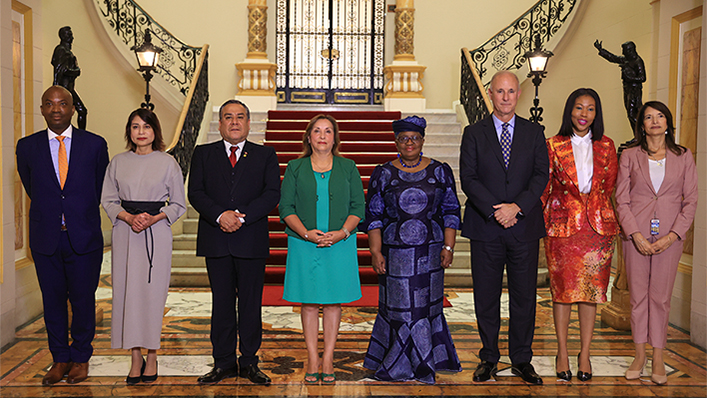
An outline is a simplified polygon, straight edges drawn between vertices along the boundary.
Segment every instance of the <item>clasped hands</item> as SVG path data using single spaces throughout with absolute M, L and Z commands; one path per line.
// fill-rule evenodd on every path
M 237 231 L 242 225 L 241 219 L 245 219 L 246 215 L 232 210 L 225 210 L 221 215 L 218 221 L 220 227 L 223 232 L 230 233 Z
M 325 233 L 317 229 L 308 230 L 305 234 L 304 239 L 310 242 L 317 244 L 317 247 L 328 247 L 344 239 L 346 236 L 345 232 L 341 230 L 332 231 Z
M 125 216 L 125 220 L 134 232 L 139 233 L 143 231 L 158 221 L 157 216 L 153 216 L 147 213 L 142 213 L 135 215 L 129 213 Z
M 640 232 L 636 232 L 631 235 L 634 245 L 640 254 L 648 256 L 661 253 L 668 249 L 677 238 L 677 235 L 671 231 L 670 233 L 658 239 L 651 244 Z M 675 237 L 671 237 L 671 235 L 675 235 Z
M 519 206 L 514 203 L 502 203 L 492 206 L 496 210 L 493 214 L 497 222 L 506 229 L 511 227 L 515 225 L 518 221 L 516 216 L 521 210 Z

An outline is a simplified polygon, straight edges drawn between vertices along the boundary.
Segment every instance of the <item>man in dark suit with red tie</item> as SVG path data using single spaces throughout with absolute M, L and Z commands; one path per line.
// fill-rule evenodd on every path
M 103 253 L 103 240 L 99 207 L 102 187 L 108 160 L 107 144 L 103 138 L 92 133 L 70 126 L 74 110 L 71 93 L 61 86 L 52 86 L 44 92 L 40 108 L 48 128 L 19 140 L 16 147 L 18 173 L 31 202 L 29 213 L 29 245 L 35 265 L 43 300 L 44 318 L 48 336 L 48 344 L 54 363 L 43 379 L 43 385 L 52 385 L 67 376 L 67 383 L 77 383 L 86 379 L 88 374 L 88 362 L 93 352 L 92 343 L 95 333 L 95 292 L 98 285 Z M 73 341 L 69 346 L 67 298 L 72 308 L 71 336 Z
M 530 384 L 543 384 L 531 364 L 536 302 L 536 288 L 539 241 L 545 234 L 543 215 L 540 198 L 549 180 L 549 160 L 542 127 L 516 115 L 515 110 L 520 91 L 518 78 L 512 72 L 502 71 L 493 76 L 489 90 L 494 109 L 492 115 L 466 128 L 463 134 L 460 157 L 460 173 L 463 190 L 467 196 L 462 236 L 471 239 L 471 261 L 476 317 L 483 346 L 479 353 L 480 362 L 472 379 L 477 382 L 486 381 L 495 376 L 500 355 L 498 344 L 500 325 L 500 300 L 505 265 L 508 284 L 510 314 L 508 344 L 513 373 Z
M 275 151 L 271 148 L 246 141 L 250 128 L 250 112 L 245 104 L 237 100 L 228 100 L 219 109 L 219 130 L 223 140 L 199 146 L 194 151 L 190 172 L 188 194 L 191 205 L 200 213 L 197 242 L 197 255 L 206 257 L 206 264 L 212 291 L 211 341 L 213 348 L 214 368 L 197 380 L 202 384 L 213 384 L 229 377 L 244 377 L 257 384 L 270 384 L 270 378 L 258 368 L 258 352 L 262 338 L 261 305 L 266 260 L 269 255 L 268 214 L 277 206 L 280 196 L 280 180 L 279 165 Z M 240 349 L 241 357 L 236 358 L 236 349 Z

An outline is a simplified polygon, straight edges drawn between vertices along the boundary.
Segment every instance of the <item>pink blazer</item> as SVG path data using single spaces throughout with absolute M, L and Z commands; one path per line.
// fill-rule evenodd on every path
M 698 197 L 697 172 L 693 156 L 689 148 L 680 157 L 666 149 L 666 168 L 665 177 L 659 190 L 655 192 L 650 176 L 648 158 L 648 154 L 639 147 L 633 147 L 623 151 L 620 160 L 616 189 L 617 210 L 621 226 L 626 239 L 636 232 L 641 232 L 644 237 L 650 238 L 650 220 L 656 216 L 660 221 L 659 238 L 666 235 L 671 231 L 675 232 L 682 240 L 692 223 L 695 215 Z

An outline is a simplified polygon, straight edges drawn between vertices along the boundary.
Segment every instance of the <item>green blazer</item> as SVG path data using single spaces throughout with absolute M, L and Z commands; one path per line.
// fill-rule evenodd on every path
M 338 156 L 334 156 L 329 185 L 329 231 L 341 229 L 349 215 L 353 215 L 363 219 L 365 215 L 365 202 L 361 177 L 354 161 Z M 281 187 L 281 199 L 279 205 L 279 211 L 281 220 L 292 214 L 296 214 L 308 230 L 316 229 L 316 204 L 317 200 L 315 176 L 311 164 L 310 157 L 291 160 L 288 164 Z M 286 233 L 290 236 L 302 238 L 287 226 Z

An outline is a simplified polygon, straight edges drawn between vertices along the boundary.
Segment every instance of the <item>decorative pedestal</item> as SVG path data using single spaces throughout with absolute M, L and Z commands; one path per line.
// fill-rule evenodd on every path
M 267 111 L 276 108 L 277 104 L 275 78 L 277 65 L 268 61 L 264 53 L 262 58 L 253 58 L 250 56 L 259 54 L 248 53 L 249 57 L 244 60 L 244 62 L 236 64 L 239 77 L 237 99 L 242 100 L 253 111 Z
M 404 113 L 423 112 L 426 108 L 426 100 L 422 92 L 424 88 L 421 82 L 426 66 L 419 65 L 414 61 L 395 61 L 390 65 L 385 67 L 384 72 L 386 77 L 387 83 L 385 87 L 385 96 L 384 103 L 386 111 L 400 111 Z
M 628 290 L 622 290 L 612 285 L 612 298 L 610 303 L 601 310 L 601 321 L 618 330 L 631 330 L 631 326 L 630 322 L 631 312 L 630 298 Z

